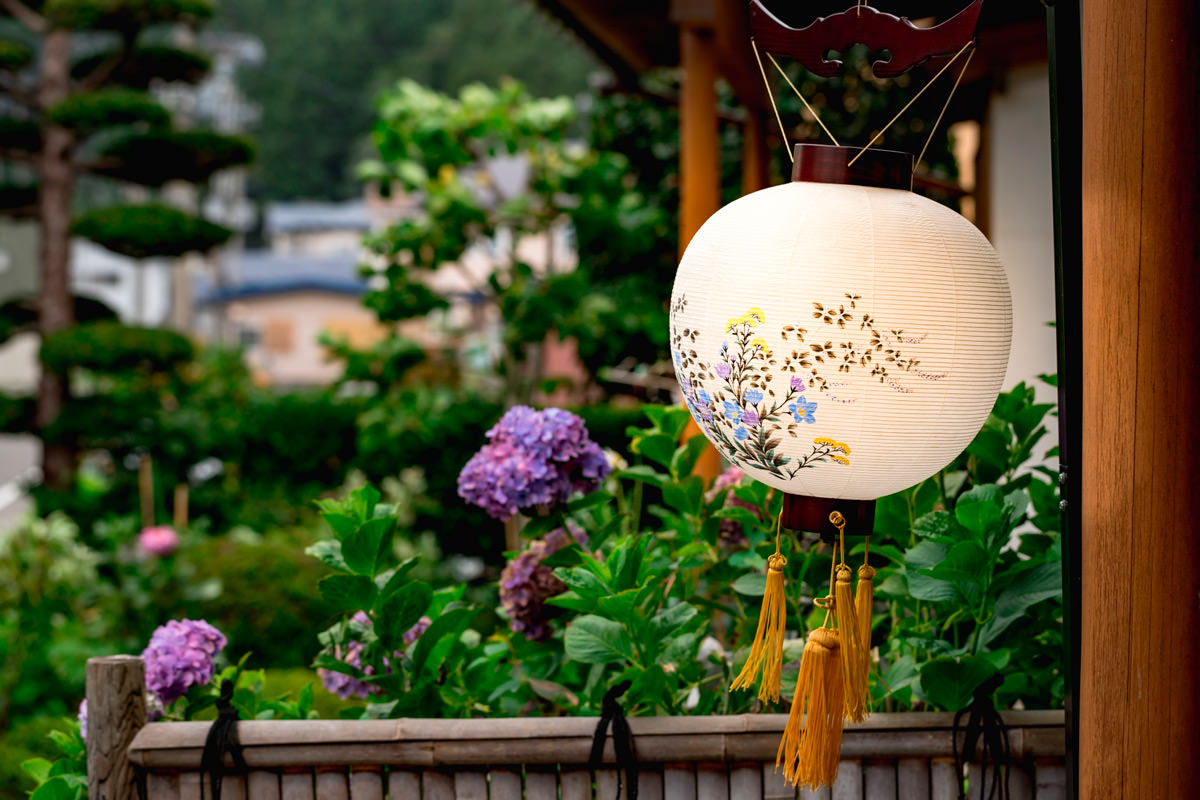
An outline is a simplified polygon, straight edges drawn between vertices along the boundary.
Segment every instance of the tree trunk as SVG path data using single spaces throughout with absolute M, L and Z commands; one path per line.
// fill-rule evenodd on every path
M 39 181 L 38 217 L 40 229 L 40 262 L 39 333 L 43 338 L 74 324 L 74 312 L 69 279 L 70 242 L 69 228 L 73 179 L 71 157 L 75 141 L 70 130 L 48 122 L 43 129 L 43 143 L 38 165 Z M 68 394 L 67 376 L 54 373 L 43 367 L 38 390 L 36 422 L 43 439 L 43 482 L 52 489 L 67 486 L 74 468 L 75 448 L 70 442 L 49 440 L 44 432 L 62 413 Z M 70 34 L 64 30 L 52 30 L 44 37 L 38 103 L 44 111 L 69 94 Z

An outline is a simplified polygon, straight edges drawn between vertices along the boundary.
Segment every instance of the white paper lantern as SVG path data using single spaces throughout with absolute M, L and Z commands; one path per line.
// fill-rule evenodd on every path
M 1011 298 L 1004 270 L 987 239 L 958 213 L 905 189 L 798 180 L 739 198 L 713 215 L 693 237 L 678 268 L 670 308 L 670 342 L 678 380 L 693 417 L 720 452 L 754 478 L 790 494 L 832 499 L 871 500 L 914 485 L 944 467 L 971 442 L 990 412 L 1005 375 L 1011 340 Z M 802 145 L 796 149 L 828 157 L 834 149 Z

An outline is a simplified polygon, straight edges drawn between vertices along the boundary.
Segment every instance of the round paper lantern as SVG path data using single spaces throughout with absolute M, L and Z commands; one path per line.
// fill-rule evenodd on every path
M 911 191 L 911 155 L 871 149 L 849 167 L 855 149 L 798 144 L 792 182 L 743 196 L 714 214 L 693 237 L 678 268 L 670 305 L 670 345 L 684 399 L 698 425 L 722 454 L 754 478 L 790 494 L 834 500 L 871 500 L 911 486 L 943 468 L 971 442 L 992 408 L 1006 370 L 1011 338 L 1011 297 L 1003 268 L 988 240 L 961 215 Z

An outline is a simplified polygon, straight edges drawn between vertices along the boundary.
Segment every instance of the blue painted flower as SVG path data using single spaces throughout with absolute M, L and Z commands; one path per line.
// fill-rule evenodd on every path
M 757 412 L 754 408 L 748 408 L 743 412 L 742 421 L 747 427 L 755 427 L 760 424 L 760 418 Z
M 739 426 L 736 430 L 735 435 L 735 439 L 739 441 L 743 441 L 747 439 L 749 435 L 748 431 L 745 427 Z
M 734 403 L 732 401 L 726 400 L 723 405 L 724 413 L 725 417 L 736 422 L 740 421 L 742 417 L 742 410 Z
M 711 403 L 711 398 L 705 389 L 700 389 L 698 395 L 699 399 L 702 404 L 707 405 Z
M 678 352 L 674 352 L 674 362 L 678 367 L 681 363 L 681 354 Z
M 796 422 L 805 422 L 811 424 L 815 423 L 814 414 L 818 404 L 814 401 L 808 402 L 802 397 L 788 407 L 791 412 Z
M 763 400 L 763 392 L 758 389 L 750 389 L 745 394 L 745 399 L 748 404 L 753 405 L 757 405 Z

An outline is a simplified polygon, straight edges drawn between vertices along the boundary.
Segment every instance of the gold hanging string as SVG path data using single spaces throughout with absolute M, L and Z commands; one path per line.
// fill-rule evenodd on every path
M 786 151 L 790 161 L 794 163 L 794 157 L 791 146 L 789 145 L 786 130 L 783 124 L 760 56 L 754 39 L 752 37 L 751 42 L 753 51 L 776 119 L 780 129 Z
M 822 130 L 829 136 L 836 146 L 840 146 L 839 142 L 829 129 L 824 125 L 816 111 L 808 102 L 778 63 L 772 54 L 768 52 L 767 56 L 777 70 L 813 117 Z
M 841 554 L 841 565 L 845 565 L 846 548 L 845 547 L 845 529 L 846 521 L 843 515 L 838 511 L 834 510 L 829 514 L 828 521 L 838 529 Z
M 783 512 L 782 507 L 777 518 L 776 527 L 776 548 L 775 555 L 781 555 L 781 523 Z
M 923 147 L 914 164 L 913 172 L 914 176 L 930 143 L 963 77 L 969 66 L 970 61 L 973 56 L 974 47 L 968 53 L 963 66 L 957 76 L 950 92 L 937 118 Z
M 973 46 L 974 41 L 968 41 L 935 75 L 930 81 L 926 83 L 908 103 L 863 147 L 859 151 L 848 163 L 847 167 L 851 165 L 859 158 L 874 144 L 879 140 L 890 126 L 896 122 L 947 69 L 969 48 Z

